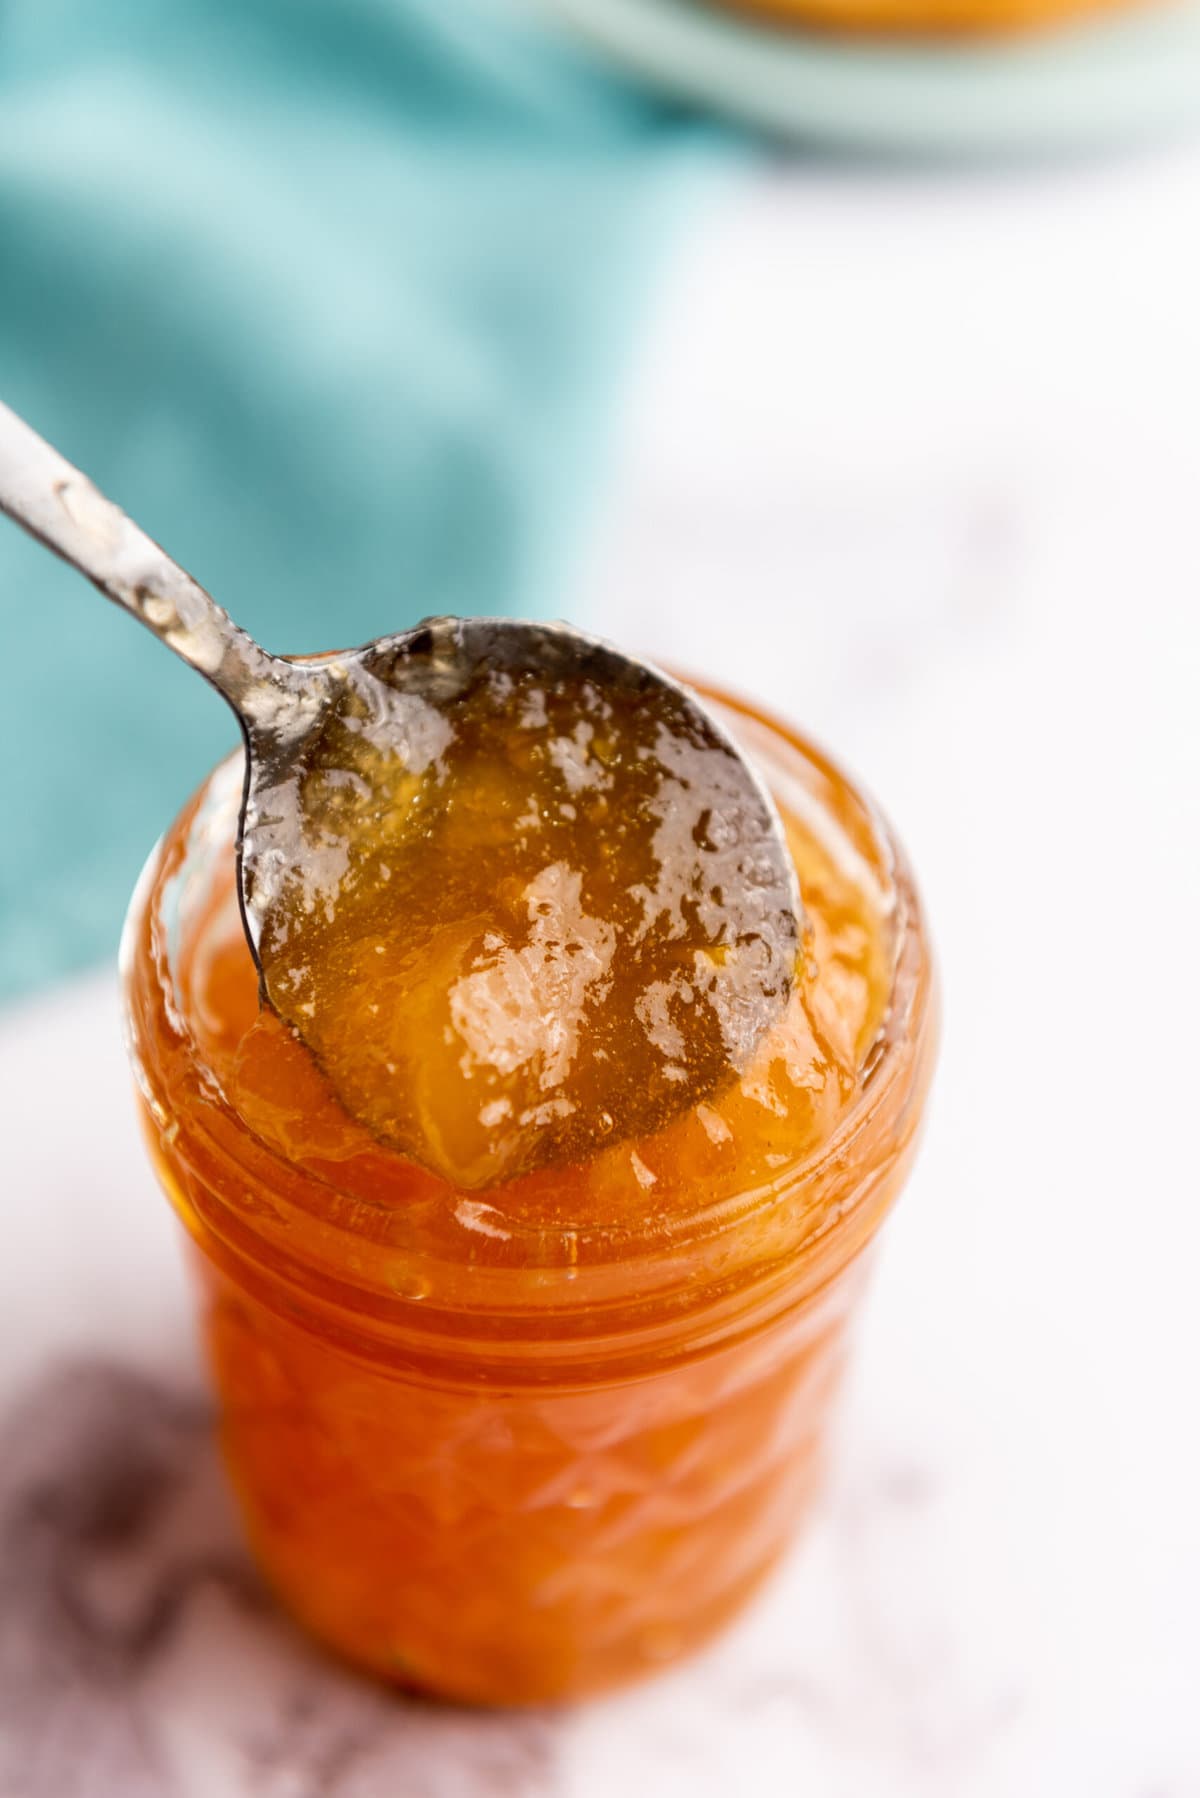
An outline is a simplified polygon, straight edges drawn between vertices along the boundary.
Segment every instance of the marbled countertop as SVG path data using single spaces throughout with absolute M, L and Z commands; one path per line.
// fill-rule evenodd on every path
M 755 1609 L 704 1658 L 634 1692 L 561 1714 L 467 1715 L 397 1699 L 333 1668 L 275 1613 L 246 1564 L 214 1461 L 174 1231 L 135 1141 L 110 977 L 92 977 L 0 1020 L 0 1192 L 0 1798 L 612 1798 L 612 1793 L 767 1798 L 1195 1798 L 1200 1792 L 1200 1185 L 1195 1154 L 1200 893 L 1200 525 L 1200 246 L 1200 154 L 1184 152 L 1035 180 L 929 183 L 798 173 L 767 178 L 711 222 L 680 265 L 645 347 L 585 588 L 606 630 L 761 695 L 832 743 L 892 812 L 922 876 L 941 954 L 947 1026 L 925 1155 L 885 1238 L 827 1497 L 810 1535 Z

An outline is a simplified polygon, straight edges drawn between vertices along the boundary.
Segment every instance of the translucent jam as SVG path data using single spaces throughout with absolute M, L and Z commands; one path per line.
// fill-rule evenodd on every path
M 293 788 L 273 783 L 266 809 L 292 811 L 297 827 L 285 875 L 266 910 L 258 946 L 266 994 L 315 1056 L 348 1112 L 384 1141 L 461 1186 L 483 1188 L 532 1168 L 590 1160 L 597 1143 L 643 1135 L 693 1107 L 740 1069 L 785 1003 L 797 963 L 797 902 L 787 867 L 773 853 L 770 807 L 730 745 L 679 687 L 656 678 L 604 681 L 602 655 L 621 670 L 630 664 L 598 645 L 595 660 L 561 675 L 483 660 L 430 699 L 411 687 L 357 682 L 325 725 L 319 751 Z M 444 688 L 440 658 L 425 681 Z
M 906 1173 L 933 1054 L 929 964 L 913 889 L 880 822 L 829 763 L 790 734 L 743 711 L 736 727 L 776 793 L 804 896 L 805 934 L 789 1003 L 745 1067 L 676 1117 L 564 1167 L 541 1166 L 486 1188 L 449 1180 L 388 1147 L 347 1114 L 327 1078 L 279 1019 L 262 1010 L 234 899 L 232 841 L 238 775 L 230 766 L 186 810 L 155 857 L 131 914 L 125 952 L 131 1037 L 152 1151 L 165 1186 L 194 1241 L 227 1459 L 260 1563 L 293 1610 L 328 1643 L 381 1674 L 443 1695 L 483 1702 L 528 1702 L 586 1692 L 663 1664 L 698 1643 L 738 1606 L 786 1544 L 817 1482 L 823 1433 L 870 1239 Z

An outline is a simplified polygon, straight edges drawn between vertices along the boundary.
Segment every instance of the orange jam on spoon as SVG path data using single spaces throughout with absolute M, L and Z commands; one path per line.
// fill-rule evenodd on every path
M 312 1051 L 348 1112 L 377 1136 L 463 1188 L 483 1188 L 536 1167 L 584 1162 L 608 1141 L 643 1136 L 706 1098 L 748 1064 L 761 1037 L 783 1012 L 796 970 L 798 899 L 772 807 L 726 736 L 682 688 L 574 634 L 559 677 L 522 665 L 504 637 L 489 658 L 448 677 L 414 658 L 399 689 L 354 687 L 326 729 L 315 771 L 299 782 L 299 847 L 264 915 L 257 946 L 266 997 Z

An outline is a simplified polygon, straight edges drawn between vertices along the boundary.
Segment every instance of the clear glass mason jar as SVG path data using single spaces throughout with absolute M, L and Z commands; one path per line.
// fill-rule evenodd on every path
M 221 765 L 154 850 L 131 904 L 122 951 L 128 1039 L 151 1157 L 191 1241 L 226 1461 L 258 1562 L 295 1616 L 346 1657 L 398 1682 L 462 1701 L 517 1704 L 580 1695 L 640 1674 L 691 1650 L 736 1611 L 788 1544 L 818 1485 L 824 1437 L 874 1236 L 909 1170 L 937 1033 L 930 956 L 915 889 L 898 846 L 874 809 L 816 749 L 782 725 L 723 699 L 725 717 L 771 785 L 784 815 L 854 876 L 887 942 L 887 1000 L 850 1094 L 825 1137 L 789 1142 L 784 1125 L 747 1158 L 711 1106 L 668 1142 L 633 1156 L 646 1207 L 604 1216 L 604 1175 L 578 1201 L 552 1179 L 530 1177 L 525 1205 L 503 1190 L 462 1195 L 384 1151 L 329 1129 L 327 1102 L 300 1046 L 279 1041 L 256 1064 L 252 988 L 233 895 L 233 842 L 240 789 L 240 756 Z M 295 1154 L 290 1132 L 316 1114 L 325 1120 Z

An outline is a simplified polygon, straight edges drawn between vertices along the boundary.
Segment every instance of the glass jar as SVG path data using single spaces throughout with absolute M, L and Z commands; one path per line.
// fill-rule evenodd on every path
M 281 1040 L 256 1067 L 246 948 L 238 935 L 232 849 L 241 784 L 240 757 L 219 767 L 154 850 L 131 905 L 122 952 L 129 1043 L 152 1160 L 191 1241 L 226 1460 L 258 1562 L 295 1616 L 340 1653 L 388 1678 L 457 1700 L 531 1703 L 587 1693 L 662 1665 L 698 1645 L 738 1609 L 789 1543 L 818 1486 L 824 1440 L 873 1237 L 907 1174 L 934 1055 L 932 971 L 917 898 L 900 851 L 876 812 L 819 752 L 782 725 L 724 699 L 718 707 L 770 784 L 787 822 L 817 839 L 868 900 L 887 949 L 885 1002 L 845 1102 L 824 1137 L 790 1140 L 784 1124 L 744 1156 L 715 1106 L 662 1142 L 604 1150 L 584 1197 L 551 1176 L 464 1196 L 385 1151 L 316 1125 L 299 1155 L 279 1119 L 327 1118 L 327 1099 L 303 1049 Z M 605 1210 L 607 1167 L 644 1181 L 645 1207 Z M 242 984 L 224 998 L 223 955 Z

